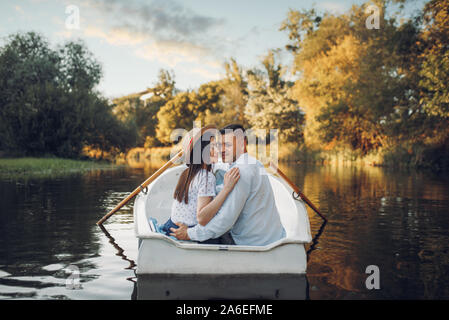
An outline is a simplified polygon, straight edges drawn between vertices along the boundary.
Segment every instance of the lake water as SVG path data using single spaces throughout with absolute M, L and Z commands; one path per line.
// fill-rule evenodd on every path
M 328 218 L 329 222 L 323 228 L 321 219 L 310 210 L 312 234 L 317 236 L 307 248 L 309 255 L 306 285 L 289 289 L 303 290 L 306 298 L 317 299 L 449 299 L 449 177 L 425 172 L 388 170 L 374 167 L 308 166 L 293 164 L 280 164 L 280 168 L 300 187 L 303 192 Z M 0 299 L 134 299 L 139 297 L 135 267 L 137 252 L 137 241 L 133 233 L 132 202 L 107 221 L 103 231 L 95 223 L 155 170 L 149 167 L 142 169 L 125 168 L 43 179 L 0 180 Z M 380 289 L 367 290 L 365 281 L 369 275 L 364 272 L 370 264 L 379 267 Z M 71 289 L 66 286 L 67 278 L 75 278 L 79 270 L 80 288 Z M 152 287 L 152 282 L 141 282 L 140 288 Z M 290 286 L 299 286 L 294 280 Z M 273 282 L 284 280 L 280 277 Z

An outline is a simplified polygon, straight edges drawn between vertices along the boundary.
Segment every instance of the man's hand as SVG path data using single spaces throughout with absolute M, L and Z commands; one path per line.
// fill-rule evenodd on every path
M 169 234 L 172 236 L 174 236 L 179 240 L 190 240 L 190 239 L 187 232 L 188 228 L 188 226 L 183 224 L 179 222 L 176 223 L 174 223 L 180 227 L 178 229 L 172 228 L 169 230 L 173 232 Z

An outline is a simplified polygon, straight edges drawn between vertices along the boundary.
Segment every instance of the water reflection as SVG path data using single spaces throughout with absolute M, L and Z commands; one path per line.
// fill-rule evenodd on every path
M 234 299 L 265 299 L 273 300 L 277 299 L 300 300 L 308 299 L 308 284 L 306 275 L 301 275 L 138 275 L 133 296 L 139 300 L 145 300 L 152 299 L 163 300 L 167 299 L 174 300 L 189 300 Z
M 124 269 L 130 269 L 134 270 L 136 266 L 135 262 L 127 257 L 124 253 L 124 249 L 117 244 L 115 240 L 106 229 L 103 225 L 99 225 L 99 227 L 100 229 L 109 240 L 109 242 L 117 251 L 116 255 L 121 257 L 124 260 L 129 262 L 129 266 Z
M 410 172 L 398 172 L 372 167 L 314 167 L 300 166 L 282 168 L 289 175 L 293 176 L 299 187 L 322 212 L 330 219 L 318 246 L 311 245 L 314 251 L 309 260 L 308 274 L 311 285 L 311 298 L 449 298 L 448 279 L 449 269 L 447 250 L 449 222 L 447 215 L 449 188 L 447 177 L 439 177 L 428 173 Z M 378 265 L 381 272 L 381 290 L 368 291 L 364 284 L 367 275 L 364 273 L 367 266 L 372 264 Z M 309 209 L 312 228 L 318 231 L 321 221 Z
M 67 266 L 73 265 L 79 268 L 81 275 L 81 283 L 94 282 L 102 276 L 95 271 L 101 269 L 101 265 L 105 260 L 101 255 L 102 239 L 94 222 L 103 214 L 109 203 L 115 200 L 108 200 L 117 193 L 128 191 L 131 184 L 128 176 L 131 172 L 127 169 L 112 171 L 97 171 L 88 173 L 55 178 L 40 178 L 0 181 L 0 199 L 2 206 L 0 217 L 0 298 L 53 298 L 57 299 L 75 297 L 81 294 L 65 290 L 65 282 L 68 275 L 65 270 Z M 86 295 L 95 297 L 94 291 Z M 126 208 L 123 213 L 127 213 Z
M 324 220 L 321 225 L 319 229 L 313 237 L 311 243 L 308 248 L 306 253 L 307 255 L 307 260 L 309 260 L 310 256 L 310 255 L 313 251 L 317 249 L 317 246 L 319 242 L 319 239 L 323 233 L 326 225 L 327 223 L 328 222 Z

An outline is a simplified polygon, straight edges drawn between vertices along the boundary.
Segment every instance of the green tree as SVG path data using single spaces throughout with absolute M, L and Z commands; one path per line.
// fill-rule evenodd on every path
M 148 146 L 156 146 L 161 144 L 156 138 L 156 129 L 158 121 L 157 114 L 163 105 L 172 99 L 176 92 L 174 74 L 167 70 L 161 69 L 158 76 L 158 80 L 154 86 L 146 89 L 146 95 L 151 95 L 146 99 L 141 101 L 141 93 L 124 96 L 113 100 L 114 106 L 114 114 L 122 121 L 126 123 L 132 123 L 136 126 L 139 133 L 138 144 L 142 145 L 144 143 Z
M 265 70 L 252 70 L 248 72 L 249 90 L 249 100 L 245 111 L 245 115 L 250 125 L 255 129 L 265 129 L 268 135 L 269 129 L 279 129 L 279 137 L 281 141 L 290 142 L 301 142 L 304 118 L 297 101 L 292 98 L 291 91 L 292 83 L 284 80 L 283 77 L 284 67 L 280 64 L 276 64 L 275 59 L 274 52 L 271 50 L 262 62 Z
M 91 144 L 100 145 L 98 136 L 103 135 L 102 148 L 119 147 L 124 149 L 126 143 L 118 141 L 119 131 L 107 135 L 105 129 L 112 130 L 119 127 L 125 140 L 133 136 L 132 128 L 121 125 L 117 119 L 113 117 L 109 103 L 94 90 L 101 78 L 101 67 L 82 42 L 69 42 L 53 50 L 46 39 L 35 32 L 12 34 L 0 49 L 0 149 L 12 153 L 28 154 L 32 155 L 49 154 L 68 157 L 74 157 L 79 155 L 84 145 Z

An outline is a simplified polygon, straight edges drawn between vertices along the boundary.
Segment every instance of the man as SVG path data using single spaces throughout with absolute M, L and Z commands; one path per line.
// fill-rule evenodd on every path
M 263 246 L 274 242 L 286 236 L 275 203 L 274 195 L 268 177 L 262 164 L 247 153 L 247 139 L 244 133 L 244 128 L 240 125 L 233 124 L 220 129 L 221 139 L 221 153 L 223 162 L 230 163 L 230 168 L 235 167 L 239 168 L 240 178 L 233 190 L 229 195 L 216 215 L 206 226 L 198 225 L 190 228 L 180 223 L 178 229 L 171 228 L 173 236 L 180 240 L 204 241 L 217 238 L 223 235 L 228 231 L 234 243 L 238 245 L 256 245 Z

